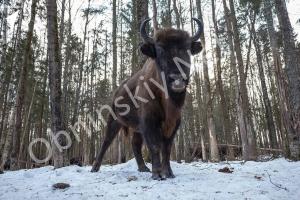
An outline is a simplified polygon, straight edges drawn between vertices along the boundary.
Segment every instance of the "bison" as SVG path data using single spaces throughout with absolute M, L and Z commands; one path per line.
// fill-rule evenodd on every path
M 150 172 L 149 168 L 145 165 L 141 151 L 144 140 L 151 154 L 152 166 L 152 178 L 155 180 L 161 180 L 175 177 L 170 166 L 170 154 L 173 140 L 181 120 L 181 113 L 186 94 L 186 89 L 189 82 L 190 70 L 189 66 L 191 55 L 199 53 L 202 49 L 202 44 L 198 41 L 203 31 L 203 26 L 199 19 L 193 18 L 198 27 L 196 33 L 191 37 L 186 31 L 170 28 L 160 29 L 156 31 L 153 38 L 148 35 L 145 28 L 147 24 L 151 19 L 147 19 L 141 23 L 140 31 L 143 42 L 140 47 L 140 51 L 148 57 L 142 68 L 130 78 L 122 83 L 115 92 L 114 95 L 110 113 L 108 117 L 106 130 L 104 140 L 93 164 L 92 172 L 97 172 L 100 168 L 103 157 L 106 151 L 121 128 L 127 133 L 133 134 L 132 139 L 132 146 L 134 155 L 140 172 Z

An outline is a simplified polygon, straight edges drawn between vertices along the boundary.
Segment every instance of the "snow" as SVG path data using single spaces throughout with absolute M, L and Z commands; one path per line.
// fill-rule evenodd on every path
M 175 200 L 184 199 L 250 199 L 295 199 L 300 200 L 300 162 L 290 162 L 282 158 L 266 162 L 248 162 L 244 163 L 236 161 L 234 162 L 208 163 L 196 162 L 179 164 L 175 162 L 170 163 L 176 178 L 163 181 L 156 181 L 151 179 L 151 173 L 142 173 L 137 171 L 137 167 L 134 158 L 126 163 L 112 166 L 106 165 L 101 167 L 98 173 L 90 173 L 90 167 L 71 166 L 55 170 L 50 166 L 30 170 L 8 171 L 0 176 L 0 200 L 38 199 L 40 200 L 55 199 L 59 200 L 66 199 L 106 199 L 111 200 L 126 199 L 133 200 L 160 199 Z M 53 189 L 52 185 L 60 182 L 70 184 L 70 187 L 65 189 Z M 222 173 L 217 170 L 227 167 L 233 170 L 233 173 Z

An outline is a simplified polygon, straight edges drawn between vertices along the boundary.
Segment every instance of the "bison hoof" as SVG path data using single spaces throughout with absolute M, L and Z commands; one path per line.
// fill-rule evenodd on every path
M 175 178 L 175 174 L 174 176 L 172 169 L 170 167 L 165 169 L 161 172 L 164 174 L 166 174 L 166 177 L 169 178 Z
M 159 173 L 152 173 L 152 179 L 155 180 L 166 180 L 167 179 L 167 175 L 161 172 Z
M 142 166 L 144 167 L 139 167 L 138 171 L 141 172 L 151 172 L 149 168 L 146 166 Z
M 173 170 L 169 170 L 167 173 L 167 178 L 175 178 L 175 176 L 172 171 Z
M 172 173 L 171 173 L 167 175 L 167 178 L 175 178 L 175 175 Z
M 97 172 L 99 171 L 100 167 L 101 166 L 95 165 L 94 164 L 91 170 L 92 173 Z
M 91 171 L 93 173 L 98 172 L 100 170 L 96 168 L 92 168 Z
M 166 178 L 162 178 L 159 174 L 152 174 L 152 179 L 155 180 L 163 180 Z

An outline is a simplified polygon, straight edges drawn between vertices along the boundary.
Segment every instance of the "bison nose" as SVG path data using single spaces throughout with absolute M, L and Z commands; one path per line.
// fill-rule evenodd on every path
M 171 87 L 172 91 L 180 93 L 181 92 L 185 91 L 186 87 L 186 83 L 183 78 L 181 74 L 170 74 L 169 77 L 170 80 L 169 83 Z

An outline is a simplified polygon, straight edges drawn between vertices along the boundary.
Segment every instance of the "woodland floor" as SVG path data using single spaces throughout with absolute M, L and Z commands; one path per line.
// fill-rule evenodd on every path
M 155 181 L 151 179 L 151 173 L 137 173 L 135 159 L 131 160 L 126 163 L 112 166 L 102 166 L 99 173 L 90 173 L 91 167 L 70 166 L 56 170 L 49 166 L 30 170 L 21 170 L 12 172 L 8 171 L 0 176 L 0 200 L 38 199 L 42 200 L 51 199 L 63 200 L 61 199 L 107 199 L 111 200 L 120 199 L 138 200 L 151 199 L 164 199 L 168 200 L 193 199 L 261 199 L 299 199 L 300 195 L 300 162 L 290 162 L 282 158 L 266 162 L 250 162 L 244 163 L 240 162 L 204 163 L 200 162 L 186 163 L 179 164 L 175 162 L 171 163 L 176 178 L 163 181 Z M 54 183 L 68 183 L 71 187 L 64 189 L 53 189 Z M 223 173 L 218 171 L 227 166 L 233 173 Z

